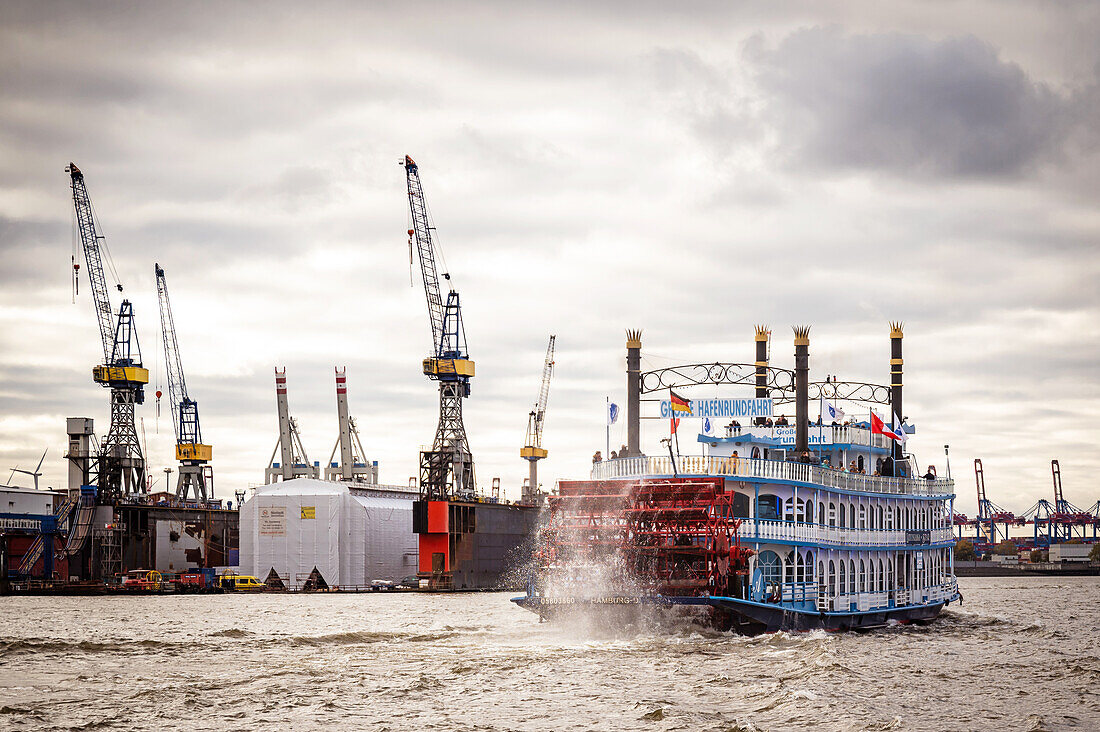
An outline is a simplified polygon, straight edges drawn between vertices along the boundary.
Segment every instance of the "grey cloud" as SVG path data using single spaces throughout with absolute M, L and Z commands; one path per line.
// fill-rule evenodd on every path
M 899 33 L 850 35 L 838 28 L 815 28 L 792 33 L 772 49 L 758 41 L 750 44 L 745 55 L 755 65 L 766 108 L 764 115 L 780 129 L 779 149 L 794 165 L 855 170 L 866 169 L 927 176 L 1014 177 L 1060 157 L 1068 133 L 1088 121 L 1079 116 L 1080 101 L 1030 77 L 1021 66 L 1001 58 L 995 48 L 972 36 L 939 40 Z

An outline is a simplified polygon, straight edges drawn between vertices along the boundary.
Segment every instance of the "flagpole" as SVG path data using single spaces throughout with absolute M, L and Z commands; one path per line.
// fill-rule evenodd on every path
M 609 395 L 604 398 L 606 403 L 605 408 L 605 430 L 606 434 L 605 455 L 605 459 L 610 459 L 610 443 L 609 439 L 610 429 L 610 410 Z

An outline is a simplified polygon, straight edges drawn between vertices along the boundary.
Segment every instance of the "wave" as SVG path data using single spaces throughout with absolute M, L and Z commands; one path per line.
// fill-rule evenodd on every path
M 198 644 L 147 639 L 130 641 L 124 640 L 109 642 L 79 641 L 70 641 L 32 637 L 21 639 L 0 639 L 0 658 L 15 655 L 55 651 L 59 652 L 108 653 L 142 650 L 194 649 Z

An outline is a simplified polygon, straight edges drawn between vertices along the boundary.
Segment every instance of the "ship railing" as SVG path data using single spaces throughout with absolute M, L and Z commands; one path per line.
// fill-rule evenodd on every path
M 817 485 L 849 491 L 909 495 L 936 496 L 952 494 L 953 480 L 889 477 L 851 473 L 821 466 L 795 462 L 731 457 L 699 456 L 682 456 L 676 459 L 674 472 L 672 458 L 663 456 L 641 456 L 601 461 L 593 464 L 591 479 L 631 478 L 652 475 L 704 475 L 763 480 L 784 480 Z
M 759 540 L 788 541 L 841 546 L 906 546 L 907 532 L 903 530 L 874 530 L 845 528 L 767 519 L 751 519 L 742 519 L 739 535 L 743 541 Z M 931 531 L 931 539 L 933 543 L 954 541 L 950 527 Z

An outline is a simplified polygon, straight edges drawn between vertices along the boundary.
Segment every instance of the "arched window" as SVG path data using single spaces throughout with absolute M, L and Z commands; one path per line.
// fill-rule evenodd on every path
M 883 562 L 883 560 L 880 556 L 877 561 L 878 567 L 877 573 L 878 577 L 878 591 L 882 592 L 886 591 Z
M 786 557 L 785 570 L 785 582 L 789 583 L 797 581 L 797 569 L 800 558 L 793 549 Z
M 846 516 L 847 510 L 843 501 L 839 501 L 838 520 L 838 526 L 841 528 L 845 528 L 846 524 Z
M 849 525 L 852 529 L 856 527 L 856 510 L 854 504 L 849 504 Z
M 878 530 L 883 530 L 883 508 L 880 503 L 876 509 L 876 517 L 877 519 L 875 528 Z
M 861 503 L 858 508 L 858 529 L 866 529 L 866 507 Z
M 868 568 L 868 591 L 873 593 L 876 589 L 876 580 L 875 561 L 872 557 L 867 560 Z
M 839 567 L 839 591 L 841 595 L 847 594 L 848 590 L 846 580 L 846 562 L 842 559 L 838 561 Z
M 865 562 L 862 557 L 859 562 L 859 575 L 858 592 L 866 592 L 867 588 L 867 575 Z
M 817 578 L 819 590 L 822 587 L 825 580 L 824 562 L 821 560 L 819 560 L 817 566 Z
M 830 559 L 828 566 L 828 592 L 830 596 L 836 596 L 836 567 L 834 561 Z
M 805 514 L 802 520 L 806 523 L 814 523 L 814 505 L 813 500 L 805 502 L 805 509 L 804 507 Z
M 857 461 L 857 467 L 860 471 L 864 470 L 864 457 L 861 455 L 859 455 Z
M 759 496 L 756 502 L 756 518 L 776 520 L 779 518 L 779 500 L 777 496 L 768 494 L 764 494 Z
M 759 459 L 760 457 L 760 448 L 757 446 L 753 448 L 751 456 L 752 459 Z
M 856 566 L 854 558 L 849 560 L 849 584 L 851 592 L 858 592 Z
M 786 498 L 783 502 L 783 521 L 792 522 L 796 520 L 794 509 L 793 498 Z
M 811 582 L 814 580 L 814 556 L 813 551 L 807 550 L 804 555 L 804 559 L 805 575 L 802 581 Z
M 826 517 L 825 506 L 824 502 L 818 502 L 818 520 L 821 525 L 825 525 L 826 521 Z
M 760 570 L 762 579 L 765 584 L 772 583 L 777 584 L 781 582 L 782 578 L 782 565 L 779 557 L 774 551 L 766 550 L 760 553 L 757 558 L 757 568 Z

